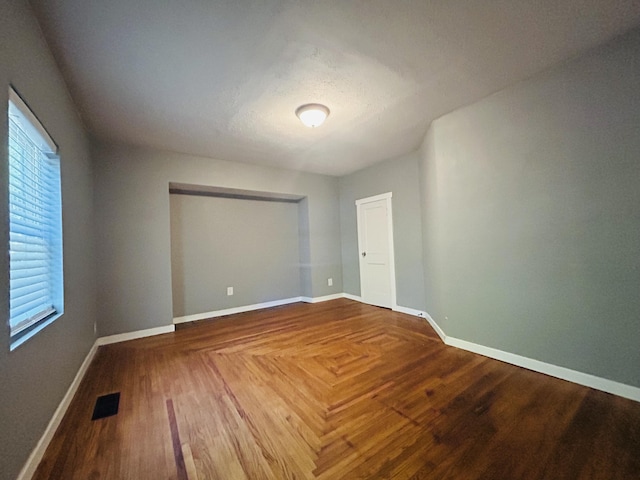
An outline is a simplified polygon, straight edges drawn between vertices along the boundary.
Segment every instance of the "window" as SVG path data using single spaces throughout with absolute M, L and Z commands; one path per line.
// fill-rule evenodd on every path
M 61 217 L 60 168 L 56 145 L 32 112 L 14 90 L 10 88 L 8 111 L 9 223 L 10 287 L 10 320 L 11 348 L 15 348 L 61 315 L 63 311 L 62 238 Z

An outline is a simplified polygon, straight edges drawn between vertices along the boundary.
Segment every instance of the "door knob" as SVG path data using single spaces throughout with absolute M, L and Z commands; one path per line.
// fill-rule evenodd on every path
M 366 252 L 362 252 L 362 257 L 366 257 Z

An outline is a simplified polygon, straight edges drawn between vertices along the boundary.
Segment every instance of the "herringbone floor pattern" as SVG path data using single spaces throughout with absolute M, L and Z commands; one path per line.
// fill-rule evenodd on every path
M 387 479 L 640 479 L 640 404 L 522 369 L 443 345 L 424 320 L 342 299 L 314 305 L 298 304 L 190 324 L 172 334 L 101 347 L 34 478 L 79 479 Z M 121 391 L 120 412 L 112 417 L 90 422 L 96 396 Z

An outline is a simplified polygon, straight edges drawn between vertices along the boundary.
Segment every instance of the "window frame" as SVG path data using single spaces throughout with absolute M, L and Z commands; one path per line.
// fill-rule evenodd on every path
M 9 255 L 8 269 L 9 291 L 9 313 L 7 322 L 10 340 L 10 350 L 14 350 L 64 314 L 63 244 L 61 166 L 58 147 L 32 110 L 14 88 L 10 85 L 7 106 L 7 205 L 7 222 L 8 226 L 7 251 Z M 18 270 L 12 262 L 12 235 L 19 235 L 20 223 L 26 218 L 12 213 L 18 209 L 28 207 L 30 199 L 38 199 L 44 203 L 42 207 L 46 210 L 46 214 L 36 213 L 32 218 L 49 221 L 50 227 L 30 236 L 26 250 L 34 238 L 49 258 L 46 262 L 46 273 L 39 275 L 45 277 L 45 288 L 48 294 L 41 296 L 51 302 L 51 307 L 44 307 L 30 317 L 26 317 L 15 323 L 16 315 L 12 316 L 12 294 L 18 287 L 12 287 L 12 271 Z M 29 198 L 28 203 L 12 200 L 12 195 L 23 193 L 28 196 L 21 180 L 30 178 L 21 176 L 19 180 L 13 180 L 11 172 L 19 166 L 35 176 L 36 181 L 46 183 L 51 189 Z M 28 146 L 38 151 L 31 159 L 24 156 L 14 156 L 11 146 L 17 144 L 29 142 Z M 34 288 L 37 284 L 43 282 L 30 279 L 25 286 Z M 37 163 L 24 166 L 35 157 Z M 17 139 L 24 134 L 28 140 Z

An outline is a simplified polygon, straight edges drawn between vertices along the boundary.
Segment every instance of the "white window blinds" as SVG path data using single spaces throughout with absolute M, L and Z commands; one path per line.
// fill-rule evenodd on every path
M 61 205 L 59 160 L 56 154 L 57 148 L 44 129 L 21 99 L 11 89 L 9 105 L 9 157 L 10 285 L 10 327 L 12 336 L 20 334 L 57 312 L 61 313 L 62 295 Z

